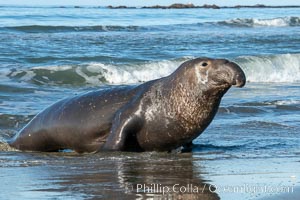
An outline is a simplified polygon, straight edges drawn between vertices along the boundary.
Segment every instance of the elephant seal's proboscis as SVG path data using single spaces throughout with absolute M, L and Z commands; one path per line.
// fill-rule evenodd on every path
M 190 143 L 203 132 L 213 119 L 218 109 L 221 99 L 231 86 L 243 87 L 246 81 L 245 74 L 237 64 L 224 59 L 197 58 L 185 62 L 175 71 L 168 76 L 147 82 L 137 86 L 123 86 L 94 91 L 59 101 L 37 115 L 9 142 L 11 146 L 21 150 L 32 151 L 58 151 L 64 149 L 72 149 L 79 153 L 88 152 L 111 151 L 170 151 Z

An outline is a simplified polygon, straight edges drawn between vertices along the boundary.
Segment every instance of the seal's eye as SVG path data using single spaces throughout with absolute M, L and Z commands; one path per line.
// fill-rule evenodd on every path
M 206 62 L 202 62 L 201 65 L 203 67 L 205 67 L 209 64 Z

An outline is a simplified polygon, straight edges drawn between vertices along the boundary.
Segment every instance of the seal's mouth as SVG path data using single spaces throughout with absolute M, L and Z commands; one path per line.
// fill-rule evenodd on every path
M 244 74 L 237 74 L 234 80 L 232 85 L 234 85 L 236 87 L 244 87 L 244 86 L 246 83 L 246 78 Z

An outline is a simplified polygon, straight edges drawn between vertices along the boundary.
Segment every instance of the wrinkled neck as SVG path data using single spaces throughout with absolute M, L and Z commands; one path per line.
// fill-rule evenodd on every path
M 177 93 L 180 97 L 181 98 L 186 100 L 183 102 L 189 102 L 193 101 L 198 102 L 202 102 L 204 105 L 207 101 L 212 103 L 216 101 L 216 103 L 221 100 L 221 99 L 231 86 L 229 85 L 212 85 L 208 83 L 202 83 L 198 81 L 193 77 L 189 79 L 185 78 L 183 78 L 187 76 L 171 76 L 167 78 L 171 79 L 167 82 L 169 86 L 165 86 L 166 88 L 170 88 L 170 92 L 173 93 Z
M 169 91 L 169 106 L 166 107 L 168 113 L 173 113 L 172 115 L 177 119 L 188 132 L 199 131 L 205 129 L 212 120 L 216 113 L 218 109 L 221 99 L 230 87 L 213 87 L 199 84 L 192 80 L 182 80 L 174 79 L 169 82 L 170 83 L 168 93 Z

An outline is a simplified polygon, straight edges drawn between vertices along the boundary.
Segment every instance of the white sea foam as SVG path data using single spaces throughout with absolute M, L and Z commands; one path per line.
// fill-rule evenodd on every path
M 220 23 L 220 24 L 236 26 L 245 26 L 250 27 L 267 26 L 280 27 L 289 26 L 300 26 L 300 18 L 298 17 L 277 17 L 279 18 L 265 19 L 247 18 L 239 18 L 228 20 L 221 22 Z
M 278 100 L 280 101 L 276 101 L 275 104 L 276 105 L 299 105 L 300 103 L 300 101 L 298 100 Z
M 52 71 L 62 71 L 71 70 L 72 68 L 72 66 L 71 66 L 65 65 L 67 66 L 50 66 L 46 68 Z M 41 70 L 45 69 L 45 67 L 37 66 L 39 67 L 34 67 L 31 69 L 36 70 L 41 69 Z
M 265 19 L 267 20 L 261 19 L 253 19 L 253 24 L 257 26 L 279 26 L 277 27 L 284 26 L 289 26 L 290 22 L 289 18 L 276 18 L 274 19 Z
M 132 65 L 119 66 L 113 65 L 106 65 L 97 63 L 93 63 L 86 67 L 88 71 L 94 73 L 98 73 L 98 75 L 91 77 L 87 77 L 87 82 L 94 82 L 90 78 L 101 80 L 101 78 L 105 78 L 106 81 L 111 84 L 129 84 L 143 82 L 159 78 L 166 76 L 170 74 L 179 66 L 182 61 L 163 61 L 159 62 L 155 62 Z

